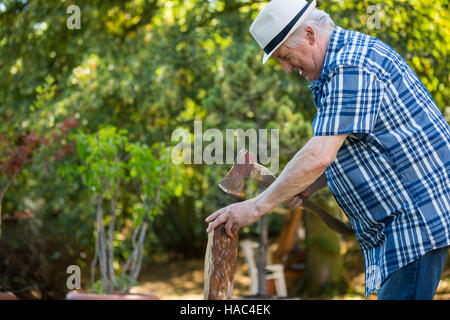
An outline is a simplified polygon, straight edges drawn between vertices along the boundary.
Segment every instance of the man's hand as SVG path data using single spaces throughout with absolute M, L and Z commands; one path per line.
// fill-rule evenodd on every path
M 231 238 L 239 229 L 252 223 L 259 219 L 261 215 L 257 207 L 254 199 L 250 199 L 245 201 L 237 203 L 232 204 L 228 206 L 218 210 L 205 219 L 206 222 L 212 222 L 207 229 L 206 232 L 210 232 L 223 223 L 225 223 L 225 227 L 227 235 Z
M 294 197 L 284 202 L 285 205 L 292 209 L 294 209 L 302 206 L 303 204 L 303 203 L 302 199 L 298 196 L 294 196 Z

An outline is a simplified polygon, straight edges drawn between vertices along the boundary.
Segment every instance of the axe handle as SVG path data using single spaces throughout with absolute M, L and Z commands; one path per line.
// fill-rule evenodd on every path
M 339 234 L 343 235 L 352 233 L 352 230 L 344 223 L 340 220 L 336 218 L 316 204 L 305 197 L 299 194 L 298 196 L 302 199 L 303 202 L 302 207 L 307 210 L 315 214 L 321 218 L 326 225 Z

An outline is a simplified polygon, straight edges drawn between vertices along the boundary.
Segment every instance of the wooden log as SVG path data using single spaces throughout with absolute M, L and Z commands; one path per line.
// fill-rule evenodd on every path
M 213 231 L 208 234 L 208 242 L 205 256 L 204 275 L 204 300 L 228 300 L 232 299 L 233 281 L 235 266 L 238 250 L 239 236 L 239 232 L 234 233 L 233 238 L 227 236 L 224 225 L 222 224 Z

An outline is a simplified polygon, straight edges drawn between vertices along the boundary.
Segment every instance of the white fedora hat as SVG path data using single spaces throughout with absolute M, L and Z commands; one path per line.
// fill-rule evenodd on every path
M 250 28 L 250 32 L 263 50 L 264 52 L 263 63 L 264 65 L 273 53 L 296 29 L 305 19 L 316 6 L 316 1 L 314 0 L 311 4 L 303 0 L 272 0 L 266 5 L 253 22 Z

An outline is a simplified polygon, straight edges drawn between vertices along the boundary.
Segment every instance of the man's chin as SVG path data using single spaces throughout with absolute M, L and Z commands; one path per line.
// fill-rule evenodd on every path
M 309 81 L 312 81 L 308 75 L 303 72 L 303 73 L 299 75 Z
M 302 73 L 304 74 L 300 75 L 305 78 L 307 80 L 311 82 L 311 81 L 315 81 L 319 78 L 317 77 L 313 77 L 309 74 Z

